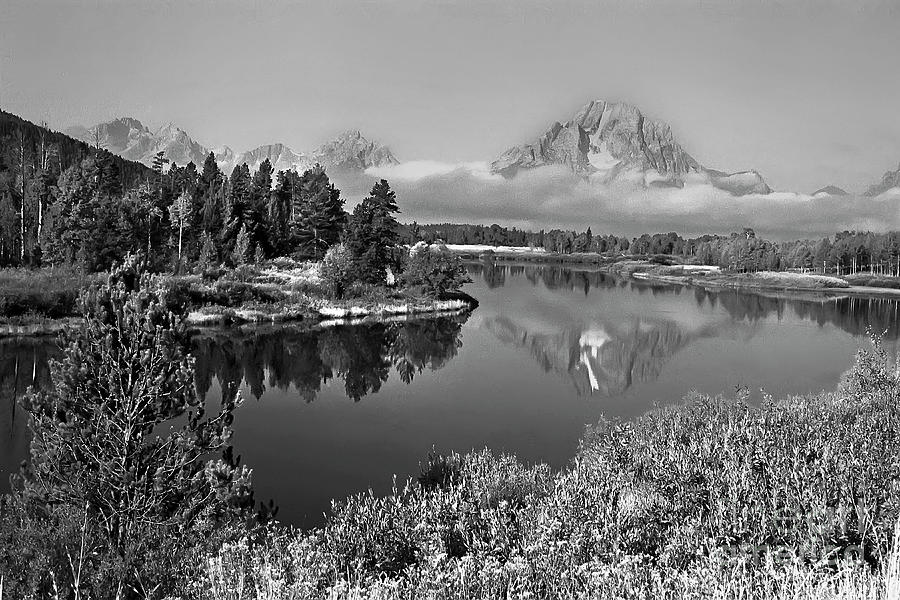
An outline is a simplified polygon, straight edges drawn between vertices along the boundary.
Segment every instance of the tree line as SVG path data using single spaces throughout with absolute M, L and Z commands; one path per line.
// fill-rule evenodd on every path
M 273 256 L 292 255 L 321 259 L 330 247 L 344 240 L 355 259 L 359 278 L 371 283 L 381 282 L 400 228 L 394 215 L 399 212 L 393 192 L 385 180 L 376 183 L 371 194 L 348 215 L 341 195 L 320 164 L 301 173 L 293 170 L 275 171 L 267 158 L 254 173 L 246 163 L 235 167 L 230 174 L 222 173 L 211 151 L 201 166 L 169 164 L 162 151 L 156 155 L 151 168 L 119 158 L 100 147 L 92 147 L 3 112 L 0 155 L 0 266 L 75 265 L 85 272 L 106 271 L 129 253 L 142 252 L 153 270 L 179 270 L 187 266 L 209 267 L 222 264 L 236 266 Z
M 875 233 L 871 232 L 843 231 L 828 237 L 787 241 L 774 241 L 759 237 L 751 227 L 726 235 L 708 234 L 696 237 L 684 237 L 674 232 L 645 234 L 631 238 L 609 234 L 594 234 L 589 226 L 584 232 L 560 229 L 529 231 L 497 225 L 444 224 L 419 224 L 414 222 L 403 227 L 401 238 L 409 244 L 419 240 L 430 242 L 440 239 L 451 244 L 481 244 L 538 248 L 560 254 L 587 253 L 645 256 L 662 255 L 675 256 L 731 270 L 747 272 L 794 269 L 844 274 L 867 272 L 900 277 L 900 232 Z

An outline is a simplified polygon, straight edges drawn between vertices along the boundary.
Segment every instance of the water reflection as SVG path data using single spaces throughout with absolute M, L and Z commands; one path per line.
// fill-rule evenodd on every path
M 342 379 L 346 396 L 356 401 L 371 393 L 378 392 L 394 370 L 401 381 L 408 384 L 425 369 L 436 370 L 441 368 L 457 354 L 461 346 L 460 331 L 469 315 L 462 314 L 456 316 L 363 325 L 340 325 L 312 331 L 280 326 L 267 329 L 229 330 L 212 330 L 198 334 L 192 341 L 196 372 L 196 382 L 199 393 L 206 395 L 215 377 L 224 390 L 236 390 L 244 382 L 255 399 L 262 397 L 268 387 L 286 391 L 292 389 L 306 402 L 314 400 L 324 384 L 335 378 Z
M 590 304 L 574 303 L 568 311 L 562 296 L 554 296 L 558 303 L 554 310 L 534 310 L 525 316 L 506 312 L 484 318 L 484 325 L 501 343 L 527 351 L 541 369 L 569 379 L 578 394 L 620 395 L 634 384 L 656 380 L 666 363 L 696 340 L 703 338 L 739 338 L 748 341 L 762 329 L 757 325 L 770 318 L 780 321 L 786 317 L 813 322 L 819 325 L 832 324 L 855 336 L 866 335 L 867 331 L 879 332 L 888 340 L 897 340 L 900 329 L 898 302 L 890 299 L 843 296 L 828 297 L 812 294 L 805 296 L 730 289 L 707 289 L 621 278 L 589 268 L 574 268 L 565 266 L 480 262 L 468 265 L 472 277 L 481 277 L 489 289 L 499 288 L 514 280 L 526 281 L 533 287 L 553 291 L 568 290 L 588 296 L 594 291 L 616 290 L 635 295 L 693 297 L 693 310 L 705 313 L 701 323 L 684 323 L 658 315 L 633 314 L 619 306 L 605 308 L 602 315 L 592 313 Z M 724 312 L 724 318 L 715 318 L 716 312 Z
M 571 459 L 584 426 L 605 415 L 632 418 L 657 403 L 678 402 L 692 387 L 709 394 L 730 393 L 736 385 L 766 389 L 778 397 L 833 388 L 865 339 L 866 328 L 885 332 L 888 340 L 898 339 L 898 302 L 885 299 L 803 297 L 662 285 L 619 278 L 585 268 L 513 263 L 478 264 L 468 267 L 474 282 L 465 289 L 481 302 L 472 315 L 306 330 L 282 326 L 207 330 L 193 337 L 198 392 L 217 400 L 219 389 L 230 395 L 240 388 L 249 399 L 235 415 L 235 446 L 254 471 L 254 483 L 261 499 L 275 498 L 284 520 L 304 527 L 318 524 L 332 499 L 363 491 L 388 492 L 394 477 L 415 476 L 419 461 L 434 446 L 443 451 L 488 447 L 559 467 Z M 54 340 L 40 339 L 0 340 L 0 486 L 27 454 L 26 417 L 14 400 L 30 385 L 47 385 L 50 359 L 59 354 Z
M 655 379 L 668 359 L 691 342 L 696 336 L 685 331 L 672 321 L 655 322 L 637 318 L 625 323 L 595 323 L 587 327 L 572 327 L 555 334 L 530 331 L 504 315 L 486 320 L 486 326 L 501 342 L 527 349 L 543 370 L 567 376 L 572 382 L 579 394 L 598 393 L 602 396 L 612 396 L 625 391 L 634 383 Z

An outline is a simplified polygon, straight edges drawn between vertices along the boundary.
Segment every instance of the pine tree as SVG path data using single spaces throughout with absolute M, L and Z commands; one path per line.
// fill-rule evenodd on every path
M 294 230 L 298 251 L 302 254 L 320 259 L 328 248 L 339 241 L 346 222 L 346 214 L 343 208 L 344 203 L 339 190 L 331 183 L 322 165 L 317 165 L 313 169 L 307 170 L 301 178 L 301 201 L 294 226 Z
M 227 221 L 223 230 L 222 241 L 222 248 L 226 253 L 234 247 L 239 232 L 244 225 L 249 207 L 251 184 L 251 178 L 249 168 L 246 163 L 234 167 L 229 181 L 230 193 L 230 199 L 227 214 Z
M 221 194 L 221 188 L 223 184 L 223 176 L 217 165 L 214 153 L 210 152 L 205 159 L 202 171 L 200 175 L 198 185 L 199 205 L 195 221 L 195 228 L 216 238 L 220 235 L 223 223 L 223 208 L 220 204 Z
M 374 185 L 369 195 L 355 207 L 348 228 L 347 245 L 354 258 L 357 276 L 362 281 L 375 284 L 384 284 L 386 280 L 386 269 L 391 264 L 393 252 L 397 245 L 399 224 L 393 214 L 400 213 L 394 193 L 386 180 L 382 179 Z
M 85 322 L 64 334 L 64 358 L 51 367 L 54 384 L 25 398 L 32 417 L 31 463 L 25 473 L 25 498 L 49 516 L 84 515 L 88 556 L 96 556 L 87 566 L 107 571 L 84 580 L 103 581 L 146 590 L 158 585 L 162 597 L 176 586 L 171 575 L 182 572 L 190 548 L 212 543 L 224 525 L 248 517 L 253 501 L 248 469 L 236 465 L 228 445 L 232 412 L 238 401 L 225 401 L 219 413 L 207 417 L 204 402 L 196 393 L 182 310 L 152 281 L 139 261 L 130 256 L 102 285 L 86 290 L 78 300 Z

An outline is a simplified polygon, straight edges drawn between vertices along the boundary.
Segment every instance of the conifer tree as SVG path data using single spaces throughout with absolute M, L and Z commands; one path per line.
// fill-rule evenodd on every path
M 386 180 L 382 179 L 374 185 L 369 195 L 355 207 L 348 226 L 347 245 L 354 259 L 357 276 L 361 281 L 376 284 L 384 284 L 386 280 L 386 269 L 391 264 L 393 252 L 397 245 L 399 224 L 393 214 L 400 213 L 394 193 Z
M 231 414 L 239 400 L 225 400 L 220 412 L 209 415 L 194 386 L 193 361 L 188 354 L 183 309 L 148 276 L 139 260 L 131 256 L 101 284 L 85 291 L 78 301 L 85 322 L 64 334 L 64 358 L 52 366 L 53 385 L 27 395 L 26 402 L 32 417 L 31 461 L 24 475 L 24 497 L 50 519 L 73 513 L 84 514 L 86 551 L 87 567 L 99 571 L 90 578 L 95 584 L 105 578 L 109 584 L 106 593 L 91 597 L 113 597 L 115 589 L 157 589 L 156 594 L 164 596 L 174 588 L 173 573 L 183 573 L 188 549 L 214 541 L 225 524 L 246 518 L 254 505 L 248 470 L 234 462 L 229 446 Z
M 328 248 L 339 241 L 346 222 L 346 214 L 343 208 L 344 203 L 339 190 L 331 183 L 321 164 L 309 170 L 301 177 L 302 197 L 294 229 L 299 251 L 305 255 L 320 259 Z

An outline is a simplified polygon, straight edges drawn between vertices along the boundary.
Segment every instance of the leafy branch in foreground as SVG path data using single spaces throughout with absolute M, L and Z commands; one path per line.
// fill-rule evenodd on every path
M 224 400 L 219 412 L 209 416 L 194 387 L 192 358 L 186 353 L 183 311 L 154 283 L 138 258 L 130 257 L 101 285 L 88 288 L 78 300 L 85 323 L 63 335 L 64 359 L 52 365 L 53 387 L 30 393 L 25 402 L 32 416 L 31 464 L 24 474 L 23 504 L 53 527 L 53 520 L 83 510 L 91 549 L 86 570 L 94 572 L 95 591 L 120 589 L 163 592 L 176 581 L 187 554 L 249 516 L 253 505 L 250 471 L 233 460 L 229 443 L 232 412 L 239 400 Z

